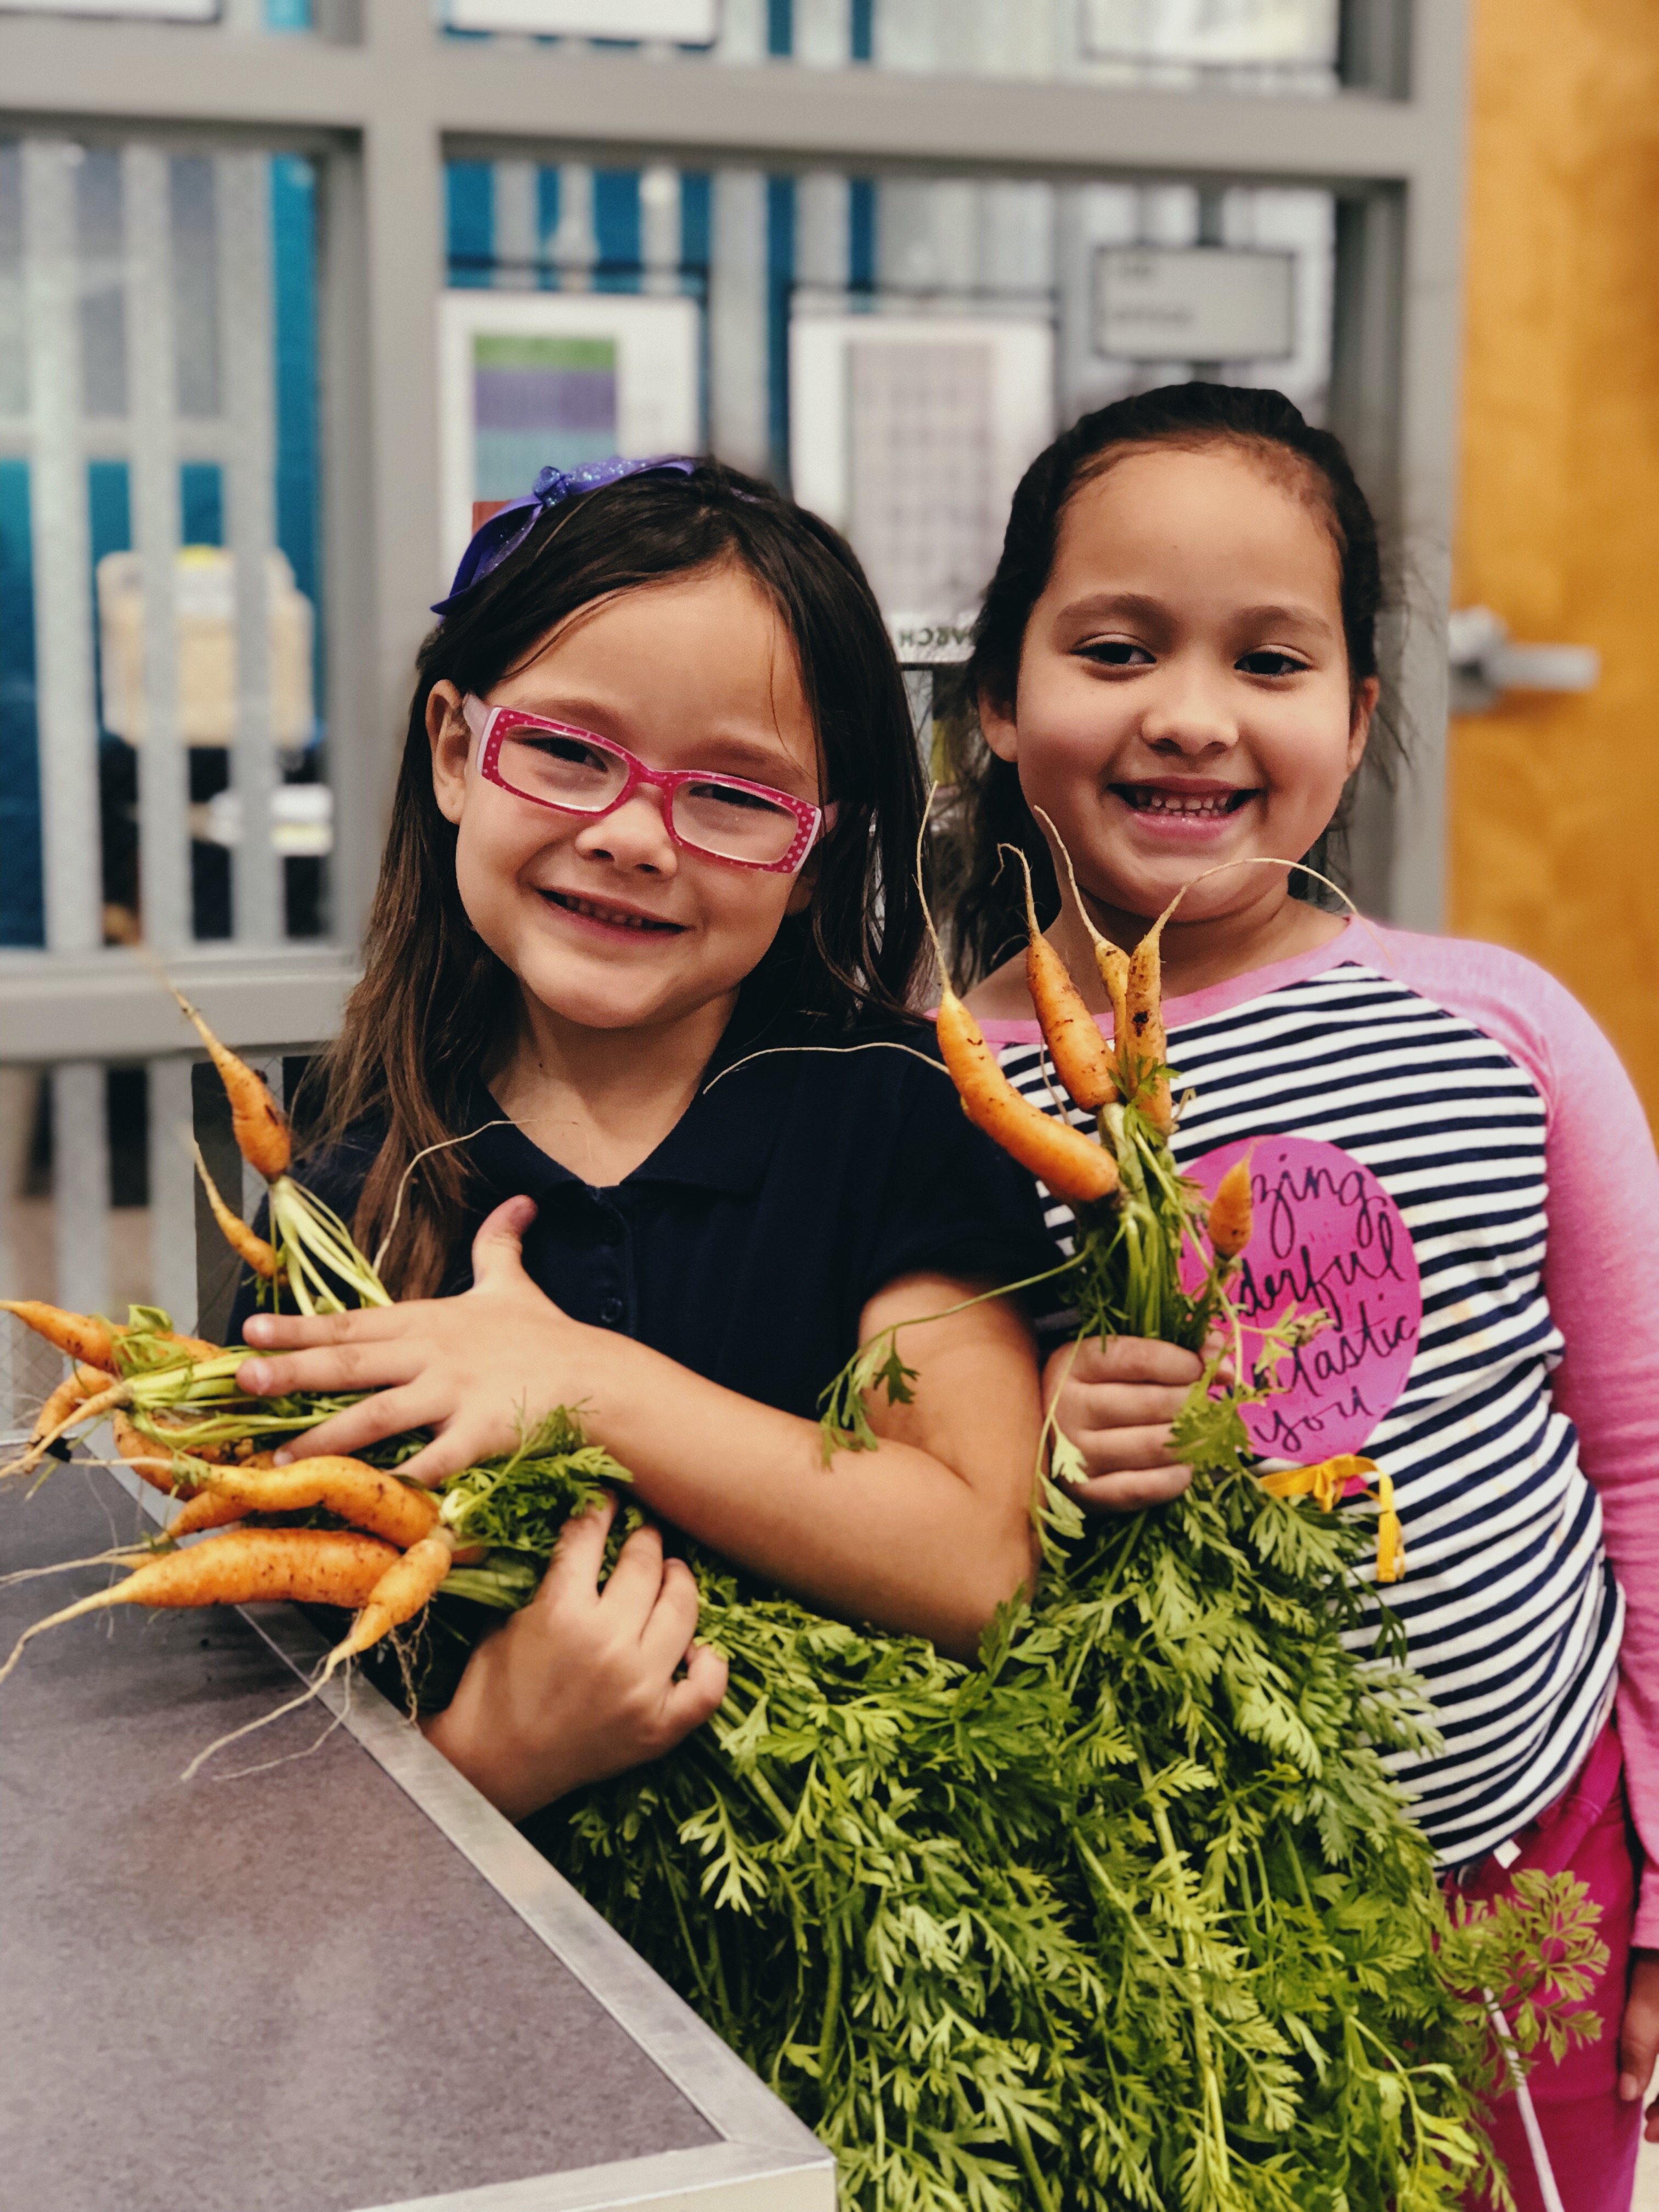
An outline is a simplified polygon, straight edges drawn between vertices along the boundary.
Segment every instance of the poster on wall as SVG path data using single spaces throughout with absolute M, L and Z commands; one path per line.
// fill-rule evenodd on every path
M 664 40 L 684 45 L 710 45 L 717 39 L 720 0 L 447 0 L 444 21 L 456 30 L 589 37 L 608 40 Z
M 1295 255 L 1289 252 L 1206 246 L 1165 248 L 1137 246 L 1102 247 L 1096 252 L 1096 350 L 1108 356 L 1134 361 L 1167 362 L 1284 360 L 1296 352 Z
M 1091 58 L 1137 58 L 1211 67 L 1335 61 L 1339 34 L 1339 0 L 1084 0 L 1081 26 L 1083 52 Z
M 699 307 L 693 300 L 611 295 L 504 294 L 468 289 L 446 293 L 440 303 L 440 385 L 441 519 L 445 570 L 453 569 L 471 534 L 473 502 L 512 499 L 527 492 L 542 466 L 568 468 L 611 456 L 695 453 L 702 447 L 699 395 Z
M 0 0 L 0 13 L 149 20 L 194 23 L 217 21 L 222 11 L 222 0 Z
M 1026 465 L 1049 441 L 1054 428 L 1054 331 L 1048 319 L 801 313 L 791 325 L 791 463 L 794 496 L 846 532 L 856 549 L 889 620 L 945 620 L 975 605 L 996 562 L 1012 495 Z

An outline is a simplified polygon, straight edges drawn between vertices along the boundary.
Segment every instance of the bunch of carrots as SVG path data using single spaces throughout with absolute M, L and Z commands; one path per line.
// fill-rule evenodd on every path
M 1250 1154 L 1231 1164 L 1210 1197 L 1178 1170 L 1170 1146 L 1178 1121 L 1162 1004 L 1161 936 L 1185 893 L 1179 891 L 1130 953 L 1102 934 L 1087 912 L 1066 854 L 1073 897 L 1091 943 L 1113 1018 L 1109 1042 L 1058 951 L 1039 927 L 1029 862 L 1022 851 L 1003 848 L 1024 872 L 1027 919 L 1026 979 L 1049 1064 L 1073 1105 L 1097 1117 L 1095 1135 L 1035 1105 L 1011 1084 L 974 1018 L 944 975 L 936 1026 L 940 1052 L 969 1118 L 1074 1210 L 1079 1232 L 1066 1281 L 1079 1315 L 1079 1341 L 1118 1334 L 1163 1340 L 1211 1355 L 1189 1400 L 1188 1427 L 1209 1412 L 1224 1364 L 1231 1363 L 1231 1411 L 1274 1393 L 1279 1358 L 1326 1325 L 1323 1312 L 1285 1313 L 1264 1330 L 1247 1358 L 1244 1322 L 1227 1289 L 1254 1230 Z M 1347 1454 L 1315 1467 L 1276 1471 L 1261 1478 L 1265 1489 L 1285 1500 L 1310 1495 L 1322 1510 L 1364 1491 L 1375 1475 L 1379 1512 L 1376 1579 L 1386 1585 L 1403 1577 L 1406 1559 L 1391 1480 L 1363 1456 Z M 848 1372 L 861 1383 L 906 1373 L 890 1346 L 884 1366 L 865 1358 Z M 1055 1431 L 1050 1444 L 1056 1474 L 1081 1471 L 1074 1449 Z M 1194 1289 L 1183 1287 L 1181 1258 L 1190 1249 L 1204 1270 Z
M 109 1419 L 118 1456 L 147 1484 L 181 1502 L 161 1542 L 111 1557 L 129 1569 L 125 1579 L 33 1625 L 0 1669 L 3 1680 L 33 1635 L 93 1611 L 127 1603 L 168 1608 L 282 1600 L 351 1608 L 356 1619 L 328 1657 L 324 1679 L 421 1612 L 460 1557 L 476 1557 L 444 1522 L 440 1497 L 386 1469 L 331 1455 L 278 1468 L 257 1437 L 290 1436 L 320 1417 L 317 1402 L 268 1405 L 243 1397 L 234 1378 L 246 1355 L 176 1331 L 158 1308 L 134 1307 L 125 1326 L 29 1299 L 0 1304 L 75 1364 L 41 1407 L 25 1448 L 0 1476 L 27 1474 L 66 1438 Z M 228 1207 L 197 1155 L 208 1199 L 226 1239 L 258 1276 L 286 1285 L 301 1311 L 340 1310 L 339 1285 L 368 1304 L 391 1302 L 343 1223 L 291 1177 L 292 1139 L 286 1117 L 257 1073 L 219 1041 L 194 1006 L 179 999 L 225 1083 L 238 1147 L 268 1186 L 271 1238 L 261 1237 Z M 343 1526 L 292 1526 L 292 1516 L 321 1514 Z M 183 1539 L 209 1533 L 211 1540 L 182 1547 Z

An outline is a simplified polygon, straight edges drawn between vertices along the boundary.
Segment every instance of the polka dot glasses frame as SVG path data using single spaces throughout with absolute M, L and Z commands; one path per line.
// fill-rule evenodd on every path
M 791 874 L 799 871 L 820 830 L 833 827 L 834 808 L 822 809 L 756 781 L 697 770 L 654 771 L 621 745 L 580 728 L 504 707 L 491 707 L 469 693 L 464 702 L 465 720 L 479 743 L 478 771 L 486 780 L 519 797 L 562 812 L 599 819 L 623 805 L 642 785 L 660 790 L 665 823 L 674 842 L 687 850 L 738 866 Z

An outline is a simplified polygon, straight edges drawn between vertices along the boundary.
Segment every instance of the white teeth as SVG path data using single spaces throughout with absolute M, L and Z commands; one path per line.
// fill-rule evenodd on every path
M 569 895 L 558 895 L 568 908 L 586 918 L 597 919 L 612 927 L 619 927 L 641 932 L 660 927 L 647 918 L 622 913 Z
M 1132 790 L 1130 803 L 1139 811 L 1163 811 L 1193 816 L 1212 816 L 1224 813 L 1228 809 L 1234 793 L 1200 795 L 1180 794 L 1154 790 Z

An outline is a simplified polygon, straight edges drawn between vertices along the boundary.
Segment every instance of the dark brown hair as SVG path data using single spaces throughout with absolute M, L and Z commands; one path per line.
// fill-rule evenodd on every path
M 914 868 L 924 787 L 902 681 L 877 605 L 855 556 L 836 532 L 768 486 L 709 461 L 687 474 L 639 475 L 568 498 L 541 517 L 523 544 L 467 592 L 422 647 L 382 869 L 368 923 L 364 976 L 349 1000 L 340 1036 L 314 1066 L 310 1085 L 322 1086 L 313 1149 L 335 1146 L 367 1124 L 386 1132 L 356 1212 L 354 1235 L 370 1255 L 388 1230 L 400 1183 L 416 1152 L 465 1133 L 465 1102 L 516 1012 L 514 976 L 472 930 L 456 889 L 456 830 L 436 805 L 426 722 L 428 694 L 441 679 L 480 696 L 532 654 L 552 627 L 599 597 L 731 563 L 743 568 L 774 603 L 791 635 L 818 742 L 823 794 L 838 807 L 834 831 L 817 850 L 809 908 L 786 921 L 744 990 L 744 1004 L 808 1013 L 838 1029 L 865 1011 L 898 1012 L 908 1002 L 923 939 Z M 401 1297 L 429 1295 L 440 1285 L 465 1222 L 472 1174 L 460 1145 L 431 1154 L 409 1180 L 386 1273 Z
M 1340 610 L 1352 688 L 1377 673 L 1377 621 L 1383 602 L 1382 560 L 1376 520 L 1339 440 L 1307 422 L 1291 401 L 1276 391 L 1191 381 L 1133 396 L 1083 416 L 1032 463 L 1016 491 L 1000 559 L 975 627 L 973 653 L 945 714 L 945 761 L 953 793 L 933 860 L 939 902 L 951 915 L 951 942 L 958 988 L 964 989 L 994 969 L 1024 937 L 1023 885 L 1018 871 L 1000 866 L 999 845 L 1016 845 L 1030 860 L 1040 918 L 1045 927 L 1059 911 L 1059 892 L 1048 848 L 1024 799 L 1017 767 L 993 755 L 978 727 L 976 702 L 982 694 L 1012 713 L 1026 624 L 1050 574 L 1065 508 L 1076 490 L 1104 471 L 1126 447 L 1240 445 L 1314 495 L 1330 531 L 1339 561 Z M 1345 805 L 1306 859 L 1310 866 L 1335 873 L 1341 866 Z M 1373 725 L 1384 774 L 1398 740 L 1386 720 Z

